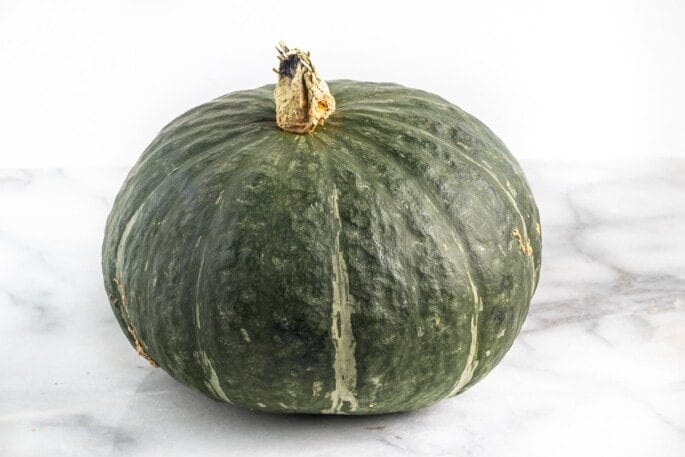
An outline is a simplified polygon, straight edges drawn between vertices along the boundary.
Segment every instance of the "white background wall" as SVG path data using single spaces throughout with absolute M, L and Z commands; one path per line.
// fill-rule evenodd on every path
M 274 82 L 275 44 L 281 37 L 291 46 L 310 50 L 322 77 L 396 82 L 438 93 L 489 124 L 518 158 L 547 158 L 620 159 L 641 156 L 685 156 L 685 1 L 556 1 L 384 2 L 358 1 L 331 2 L 121 1 L 0 1 L 0 167 L 131 165 L 164 124 L 181 112 L 224 93 Z

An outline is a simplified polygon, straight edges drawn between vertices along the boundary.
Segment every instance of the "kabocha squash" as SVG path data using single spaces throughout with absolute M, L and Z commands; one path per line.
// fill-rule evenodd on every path
M 213 398 L 257 410 L 289 413 L 368 414 L 415 410 L 464 391 L 484 376 L 501 360 L 521 328 L 539 277 L 541 244 L 538 210 L 521 168 L 504 145 L 483 123 L 436 95 L 387 83 L 321 80 L 306 53 L 280 45 L 279 84 L 228 94 L 191 110 L 167 125 L 142 155 L 123 184 L 107 221 L 103 250 L 104 280 L 114 314 L 137 352 L 181 382 Z

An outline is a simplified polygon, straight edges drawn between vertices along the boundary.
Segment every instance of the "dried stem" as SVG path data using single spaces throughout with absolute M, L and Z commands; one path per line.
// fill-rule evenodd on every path
M 327 118 L 335 109 L 335 99 L 331 94 L 327 85 L 319 76 L 311 61 L 309 52 L 289 48 L 281 41 L 276 48 L 279 60 L 279 68 L 274 70 L 279 76 L 278 82 L 274 90 L 274 98 L 276 106 L 276 119 L 278 127 L 288 132 L 299 133 L 310 133 Z

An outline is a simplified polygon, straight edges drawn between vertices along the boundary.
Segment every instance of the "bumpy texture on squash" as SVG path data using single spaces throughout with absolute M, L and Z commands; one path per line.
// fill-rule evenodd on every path
M 189 111 L 164 128 L 131 171 L 117 197 L 107 223 L 103 252 L 104 281 L 115 315 L 134 347 L 178 380 L 214 398 L 258 410 L 278 412 L 367 414 L 412 410 L 464 391 L 488 373 L 502 358 L 521 328 L 539 277 L 541 245 L 538 211 L 521 169 L 500 140 L 478 120 L 436 95 L 392 84 L 336 81 L 328 83 L 337 101 L 337 111 L 310 135 L 291 134 L 276 128 L 271 86 L 229 94 Z

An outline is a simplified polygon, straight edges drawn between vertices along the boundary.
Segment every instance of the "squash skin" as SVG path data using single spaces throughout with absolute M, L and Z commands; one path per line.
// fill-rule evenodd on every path
M 276 128 L 271 86 L 233 93 L 192 109 L 165 127 L 131 170 L 116 199 L 107 222 L 103 250 L 103 274 L 112 309 L 129 340 L 177 380 L 213 398 L 257 410 L 290 413 L 375 414 L 419 409 L 471 387 L 500 361 L 520 331 L 539 278 L 541 246 L 538 211 L 522 170 L 503 144 L 483 123 L 436 95 L 393 84 L 333 80 L 328 84 L 337 101 L 337 111 L 310 135 L 295 135 Z M 355 401 L 340 401 L 342 373 Z M 354 369 L 341 362 L 341 352 L 352 351 Z M 336 344 L 334 325 L 338 334 L 351 330 L 352 338 Z M 333 313 L 335 303 L 349 315 Z

